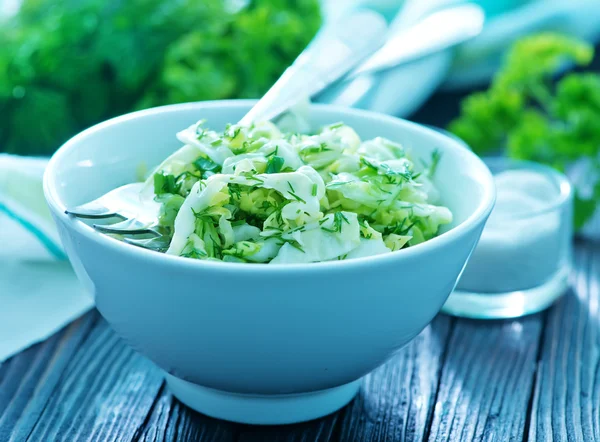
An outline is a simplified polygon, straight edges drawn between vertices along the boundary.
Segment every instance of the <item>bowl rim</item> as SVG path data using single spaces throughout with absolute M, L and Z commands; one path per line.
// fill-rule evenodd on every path
M 319 103 L 311 103 L 310 107 L 360 117 L 379 119 L 388 124 L 401 125 L 410 130 L 424 132 L 434 137 L 445 139 L 444 149 L 460 150 L 462 154 L 470 156 L 479 167 L 485 187 L 481 201 L 475 210 L 462 222 L 448 231 L 427 241 L 400 251 L 346 260 L 290 264 L 234 263 L 198 260 L 160 253 L 131 245 L 97 232 L 92 227 L 65 213 L 66 207 L 58 196 L 55 183 L 52 178 L 55 167 L 67 152 L 77 146 L 81 140 L 109 126 L 149 115 L 195 109 L 202 110 L 213 108 L 240 108 L 249 107 L 257 101 L 252 99 L 230 99 L 193 102 L 166 105 L 128 113 L 103 121 L 80 132 L 62 144 L 50 159 L 44 173 L 43 180 L 44 195 L 48 205 L 56 218 L 63 220 L 66 225 L 99 246 L 143 260 L 158 260 L 167 265 L 191 269 L 202 269 L 226 272 L 236 271 L 246 273 L 301 271 L 306 272 L 318 272 L 344 268 L 349 270 L 369 264 L 376 264 L 399 259 L 408 259 L 412 256 L 427 253 L 436 248 L 441 247 L 465 235 L 488 217 L 494 206 L 496 197 L 495 186 L 492 174 L 485 163 L 475 154 L 462 146 L 460 142 L 429 127 L 400 118 L 373 111 Z

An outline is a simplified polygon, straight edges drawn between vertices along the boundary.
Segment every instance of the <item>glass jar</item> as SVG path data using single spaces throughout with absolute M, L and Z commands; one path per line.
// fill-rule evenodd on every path
M 485 319 L 512 318 L 537 312 L 546 308 L 565 292 L 568 286 L 572 249 L 573 226 L 572 221 L 573 199 L 571 186 L 566 176 L 550 167 L 532 162 L 511 160 L 504 158 L 483 158 L 496 179 L 497 193 L 496 204 L 485 227 L 480 240 L 462 273 L 456 288 L 441 311 L 456 316 Z

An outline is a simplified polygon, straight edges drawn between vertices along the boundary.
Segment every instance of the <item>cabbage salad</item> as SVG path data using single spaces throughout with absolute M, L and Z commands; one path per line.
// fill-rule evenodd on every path
M 428 164 L 420 165 L 417 171 L 408 151 L 401 144 L 379 137 L 363 142 L 352 128 L 342 123 L 327 125 L 314 134 L 284 133 L 275 124 L 268 122 L 248 126 L 230 125 L 222 132 L 209 131 L 202 120 L 176 135 L 185 145 L 160 164 L 147 181 L 143 194 L 160 203 L 159 223 L 170 241 L 166 253 L 195 259 L 245 263 L 307 263 L 350 259 L 392 252 L 424 242 L 437 235 L 441 225 L 451 222 L 452 215 L 449 209 L 439 204 L 439 194 L 431 180 L 440 158 L 436 151 Z

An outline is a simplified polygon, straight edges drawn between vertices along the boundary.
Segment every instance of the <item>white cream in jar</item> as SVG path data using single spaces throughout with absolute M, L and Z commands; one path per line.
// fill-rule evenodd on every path
M 549 283 L 559 277 L 566 282 L 571 251 L 572 229 L 570 200 L 566 202 L 565 198 L 570 197 L 570 189 L 562 188 L 560 180 L 556 180 L 549 168 L 533 165 L 494 171 L 494 161 L 491 161 L 490 168 L 494 174 L 497 188 L 497 197 L 496 204 L 485 227 L 480 240 L 470 259 L 458 284 L 456 290 L 484 294 L 502 294 L 533 289 Z

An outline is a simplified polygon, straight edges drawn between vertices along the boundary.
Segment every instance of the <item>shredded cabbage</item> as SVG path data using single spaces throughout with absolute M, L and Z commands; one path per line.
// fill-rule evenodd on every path
M 247 263 L 306 263 L 350 259 L 392 252 L 424 242 L 438 235 L 441 226 L 452 221 L 451 211 L 439 203 L 439 193 L 431 179 L 440 157 L 435 152 L 430 165 L 417 168 L 401 144 L 379 137 L 363 142 L 352 128 L 342 123 L 331 124 L 310 135 L 305 133 L 284 133 L 275 125 L 269 122 L 247 126 L 230 125 L 222 132 L 209 131 L 201 121 L 176 134 L 184 146 L 161 163 L 147 180 L 141 198 L 152 198 L 161 204 L 159 224 L 170 240 L 166 253 L 191 258 Z

